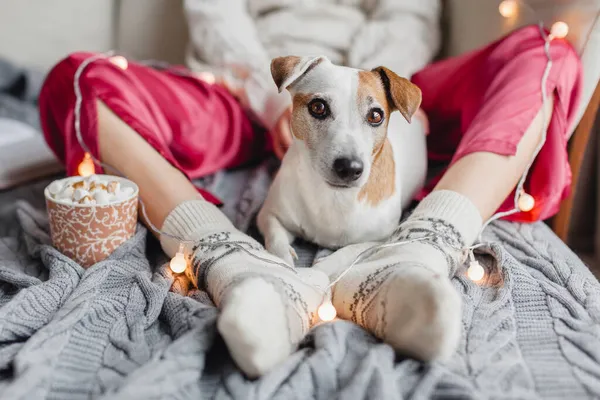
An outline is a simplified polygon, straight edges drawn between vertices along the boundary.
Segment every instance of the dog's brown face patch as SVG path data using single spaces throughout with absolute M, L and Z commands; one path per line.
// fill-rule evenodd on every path
M 373 207 L 393 195 L 395 188 L 395 165 L 391 145 L 387 139 L 387 131 L 389 118 L 394 106 L 389 103 L 385 88 L 378 73 L 373 71 L 360 71 L 358 74 L 357 109 L 364 114 L 363 118 L 367 120 L 373 108 L 382 109 L 384 120 L 379 126 L 372 128 L 373 136 L 373 147 L 372 151 L 373 157 L 369 179 L 358 194 L 358 201 L 365 201 Z
M 388 102 L 386 92 L 378 73 L 371 71 L 359 71 L 358 76 L 357 103 L 357 107 L 360 113 L 365 114 L 361 117 L 367 119 L 372 106 L 379 108 L 383 111 L 383 115 L 384 119 L 383 123 L 374 129 L 374 139 L 373 154 L 376 154 L 381 148 L 387 136 L 387 129 L 389 117 L 392 110 Z
M 387 96 L 382 82 L 379 76 L 379 74 L 373 71 L 358 71 L 358 83 L 357 100 L 359 107 L 369 102 L 369 97 L 373 98 L 383 109 L 387 117 L 391 111 L 387 100 Z
M 392 196 L 395 191 L 395 163 L 393 155 L 393 151 L 389 140 L 385 139 L 381 147 L 379 152 L 375 154 L 368 181 L 361 189 L 358 195 L 358 201 L 365 201 L 372 206 L 376 206 L 382 201 Z
M 388 98 L 391 107 L 399 111 L 410 124 L 411 118 L 418 109 L 421 103 L 422 97 L 421 90 L 407 79 L 399 76 L 385 67 L 378 67 L 370 72 L 377 73 L 385 88 L 384 92 Z
M 293 134 L 297 139 L 301 140 L 305 140 L 308 136 L 309 133 L 308 130 L 309 125 L 306 123 L 306 112 L 304 112 L 311 98 L 310 94 L 296 93 L 293 98 L 293 109 L 292 120 Z

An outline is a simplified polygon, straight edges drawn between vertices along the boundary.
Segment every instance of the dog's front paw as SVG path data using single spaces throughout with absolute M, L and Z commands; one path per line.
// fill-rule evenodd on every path
M 368 242 L 364 243 L 356 244 L 344 247 L 328 255 L 314 259 L 313 268 L 320 270 L 327 274 L 331 279 L 335 279 L 338 274 L 343 273 L 357 258 L 360 254 L 377 245 L 377 242 Z
M 286 241 L 272 241 L 266 243 L 266 249 L 272 254 L 280 258 L 286 262 L 289 266 L 294 266 L 295 264 L 294 260 L 297 260 L 298 258 L 297 254 L 294 248 Z

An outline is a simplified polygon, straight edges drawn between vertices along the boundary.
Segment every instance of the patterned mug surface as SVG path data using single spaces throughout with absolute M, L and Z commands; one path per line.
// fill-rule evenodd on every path
M 111 176 L 110 180 L 119 181 L 122 187 L 130 187 L 134 189 L 133 193 L 128 199 L 106 205 L 92 205 L 70 204 L 53 199 L 47 187 L 45 191 L 46 204 L 49 220 L 52 243 L 58 250 L 84 267 L 88 267 L 107 258 L 119 246 L 134 235 L 137 223 L 138 191 L 137 185 L 127 179 Z M 67 184 L 84 179 L 80 177 L 64 178 L 59 182 Z

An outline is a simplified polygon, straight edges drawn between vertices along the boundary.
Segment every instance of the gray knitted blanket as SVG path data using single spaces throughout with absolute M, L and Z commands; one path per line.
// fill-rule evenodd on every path
M 295 354 L 275 370 L 258 380 L 247 380 L 234 365 L 215 328 L 217 313 L 207 295 L 169 277 L 157 242 L 139 225 L 137 234 L 106 261 L 84 270 L 50 246 L 42 193 L 45 181 L 0 194 L 0 399 L 152 399 L 230 399 L 411 399 L 448 398 L 475 399 L 600 398 L 600 285 L 579 259 L 542 224 L 524 225 L 496 222 L 484 236 L 491 244 L 480 258 L 493 272 L 485 285 L 479 286 L 459 275 L 453 282 L 464 298 L 463 337 L 459 350 L 448 364 L 425 364 L 402 357 L 352 323 L 341 321 L 322 325 L 313 330 Z M 268 165 L 253 169 L 221 174 L 199 183 L 228 200 L 224 210 L 239 228 L 253 232 L 253 217 L 266 192 L 269 181 Z M 302 261 L 309 263 L 316 249 L 301 243 Z

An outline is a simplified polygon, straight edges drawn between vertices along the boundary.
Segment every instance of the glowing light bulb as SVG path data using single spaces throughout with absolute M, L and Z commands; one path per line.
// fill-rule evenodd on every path
M 528 194 L 523 192 L 519 197 L 518 202 L 518 208 L 523 212 L 528 212 L 532 210 L 534 208 L 535 204 L 535 200 L 532 196 Z
M 109 61 L 123 70 L 126 70 L 128 67 L 128 62 L 126 58 L 122 56 L 114 56 L 110 58 Z
M 325 322 L 333 320 L 336 316 L 337 312 L 331 301 L 326 301 L 320 305 L 317 311 L 317 313 L 320 319 Z
M 557 21 L 552 25 L 551 30 L 551 34 L 553 37 L 561 39 L 567 36 L 569 32 L 569 27 L 566 22 L 561 21 Z
M 216 78 L 215 75 L 209 72 L 198 72 L 196 76 L 201 80 L 205 82 L 210 84 L 214 84 L 216 82 Z
M 506 18 L 509 18 L 513 16 L 517 11 L 517 6 L 518 8 L 517 1 L 515 0 L 505 0 L 500 3 L 499 7 L 499 11 L 502 16 Z
M 89 153 L 85 153 L 84 158 L 81 162 L 78 167 L 78 174 L 81 176 L 86 177 L 94 174 L 95 172 L 95 168 L 94 163 Z
M 170 267 L 173 272 L 178 274 L 182 273 L 186 270 L 187 266 L 187 261 L 185 257 L 184 249 L 183 244 L 180 244 L 179 249 L 171 260 L 170 263 Z
M 485 271 L 483 267 L 475 260 L 473 260 L 469 265 L 468 269 L 467 270 L 467 274 L 468 278 L 475 282 L 477 282 L 483 279 L 485 275 Z

